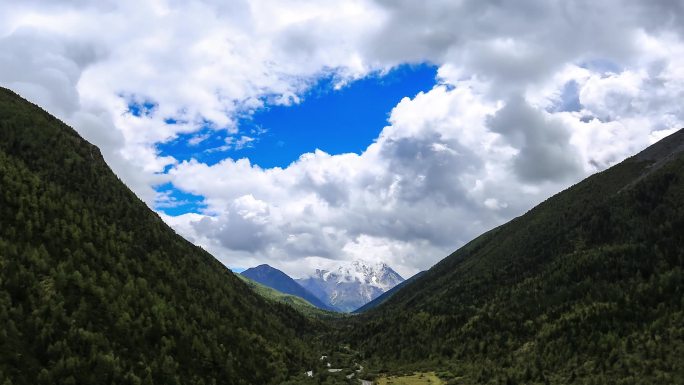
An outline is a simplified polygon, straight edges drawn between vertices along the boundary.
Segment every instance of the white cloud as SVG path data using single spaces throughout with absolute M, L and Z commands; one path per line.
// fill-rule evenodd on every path
M 0 4 L 0 13 L 4 22 L 0 28 L 0 84 L 15 90 L 72 125 L 87 138 L 102 148 L 105 157 L 119 175 L 148 203 L 152 203 L 156 195 L 150 186 L 166 179 L 156 175 L 174 160 L 158 156 L 154 144 L 170 140 L 179 134 L 196 131 L 206 124 L 237 134 L 236 115 L 259 108 L 265 102 L 287 104 L 298 101 L 298 96 L 322 73 L 339 67 L 338 76 L 356 78 L 371 70 L 371 65 L 360 62 L 357 54 L 358 40 L 375 28 L 376 12 L 359 1 L 346 2 L 344 7 L 332 2 L 318 2 L 314 5 L 298 1 L 189 1 L 123 0 L 92 3 L 76 1 L 32 1 Z M 150 115 L 137 116 L 127 113 L 128 103 L 133 100 L 153 102 L 156 107 Z M 248 147 L 253 135 L 239 135 L 232 147 Z M 81 123 L 87 115 L 104 121 L 97 127 Z M 306 50 L 293 51 L 292 47 L 304 47 L 299 35 L 309 40 Z M 176 119 L 178 124 L 165 124 L 165 119 Z
M 319 151 L 305 155 L 289 167 L 264 170 L 244 160 L 229 160 L 210 166 L 193 161 L 181 163 L 170 171 L 174 181 L 183 190 L 207 196 L 207 218 L 189 217 L 180 231 L 197 240 L 215 230 L 233 230 L 227 233 L 213 233 L 199 242 L 228 263 L 236 265 L 252 261 L 256 256 L 296 274 L 303 274 L 310 266 L 293 263 L 307 258 L 340 259 L 381 259 L 389 262 L 403 274 L 409 275 L 430 265 L 474 236 L 528 209 L 532 202 L 537 202 L 584 175 L 581 160 L 573 158 L 573 173 L 570 179 L 563 180 L 544 174 L 541 182 L 534 179 L 531 184 L 512 171 L 526 143 L 517 148 L 500 134 L 490 130 L 490 121 L 503 110 L 498 103 L 488 103 L 485 97 L 476 93 L 475 87 L 461 86 L 455 88 L 441 85 L 412 99 L 404 99 L 392 112 L 389 126 L 384 128 L 378 139 L 361 154 L 329 155 Z M 249 245 L 259 247 L 247 254 L 241 245 L 233 245 L 236 232 L 241 234 L 243 229 L 250 229 L 239 239 L 250 239 Z M 236 211 L 234 205 L 246 198 L 259 203 Z M 258 218 L 258 224 L 235 221 L 236 212 L 244 218 Z M 571 149 L 569 134 L 560 135 L 564 145 Z M 225 220 L 234 222 L 232 226 L 226 225 Z
M 303 1 L 293 0 L 215 1 L 131 0 L 90 2 L 37 0 L 0 4 L 0 84 L 15 90 L 74 126 L 84 137 L 101 147 L 109 164 L 144 201 L 175 204 L 169 196 L 155 192 L 153 186 L 170 181 L 185 191 L 205 196 L 206 212 L 166 218 L 177 230 L 233 267 L 267 262 L 296 274 L 339 258 L 385 259 L 405 275 L 427 267 L 476 235 L 519 214 L 546 197 L 590 173 L 604 169 L 684 124 L 684 77 L 683 8 L 677 1 L 440 1 Z M 235 119 L 266 104 L 298 104 L 304 91 L 321 76 L 333 74 L 339 86 L 401 62 L 435 62 L 440 83 L 428 92 L 408 96 L 395 107 L 383 132 L 362 154 L 329 155 L 317 150 L 285 168 L 262 169 L 245 160 L 228 159 L 211 166 L 194 160 L 183 162 L 159 155 L 154 145 L 190 133 L 189 145 L 198 145 L 207 138 L 202 126 L 228 131 L 224 149 L 258 146 L 259 132 L 242 132 Z M 154 104 L 150 112 L 137 117 L 128 111 L 130 102 Z

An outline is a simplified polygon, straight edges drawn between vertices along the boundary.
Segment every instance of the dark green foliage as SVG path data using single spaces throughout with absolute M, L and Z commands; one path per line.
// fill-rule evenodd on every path
M 369 361 L 369 366 L 381 370 L 443 370 L 457 383 L 528 384 L 535 383 L 622 384 L 684 383 L 684 152 L 684 130 L 641 154 L 594 176 L 551 198 L 524 215 L 481 236 L 442 261 L 418 279 L 408 284 L 381 306 L 341 324 L 337 332 L 340 339 L 358 347 Z
M 392 288 L 379 296 L 373 300 L 360 307 L 352 312 L 352 313 L 356 314 L 365 312 L 370 310 L 379 306 L 393 296 L 397 292 L 406 285 L 422 276 L 426 271 L 420 271 L 411 277 Z
M 108 168 L 97 149 L 53 117 L 6 90 L 0 88 L 0 384 L 322 384 L 347 384 L 385 372 L 436 371 L 447 383 L 534 384 L 625 384 L 684 383 L 684 154 L 684 132 L 680 132 L 648 150 L 553 197 L 521 217 L 477 238 L 395 293 L 385 303 L 361 315 L 328 320 L 337 327 L 320 339 L 326 328 L 285 305 L 262 299 L 206 252 L 181 239 L 124 186 Z M 313 349 L 325 349 L 342 372 L 332 374 Z M 353 379 L 345 378 L 358 368 L 365 366 Z M 312 379 L 303 373 L 312 368 L 316 374 Z
M 0 384 L 259 384 L 280 383 L 291 375 L 301 374 L 316 359 L 304 340 L 317 326 L 287 306 L 263 300 L 211 256 L 174 233 L 110 171 L 97 149 L 56 119 L 7 90 L 0 89 Z
M 339 385 L 358 385 L 361 378 L 366 378 L 366 373 L 364 373 L 360 364 L 360 355 L 355 351 L 344 345 L 332 346 L 327 347 L 316 364 L 310 368 L 312 372 L 311 378 L 305 373 L 291 378 L 281 385 L 305 385 L 310 384 Z

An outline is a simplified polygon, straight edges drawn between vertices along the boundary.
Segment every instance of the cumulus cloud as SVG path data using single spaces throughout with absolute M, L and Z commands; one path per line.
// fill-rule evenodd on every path
M 339 259 L 362 258 L 387 261 L 405 276 L 427 267 L 483 231 L 519 215 L 539 201 L 593 172 L 607 168 L 684 124 L 684 70 L 684 11 L 680 2 L 663 0 L 549 1 L 371 1 L 187 1 L 129 0 L 92 2 L 35 0 L 0 4 L 0 84 L 18 91 L 74 126 L 84 137 L 101 147 L 109 164 L 137 194 L 150 204 L 169 197 L 154 191 L 155 185 L 170 182 L 184 191 L 203 196 L 206 207 L 201 212 L 163 218 L 190 240 L 207 248 L 227 265 L 245 267 L 266 261 L 296 275 Z M 407 96 L 392 111 L 380 135 L 360 154 L 331 155 L 316 150 L 285 168 L 261 169 L 245 159 L 225 159 L 212 165 L 160 156 L 155 145 L 189 134 L 188 145 L 200 145 L 208 138 L 206 129 L 228 131 L 224 149 L 259 145 L 257 134 L 243 132 L 236 119 L 267 105 L 300 103 L 306 90 L 321 76 L 334 76 L 339 86 L 399 64 L 427 61 L 439 66 L 437 86 L 427 92 Z M 144 105 L 154 106 L 139 114 L 135 111 Z
M 28 97 L 35 100 L 41 100 L 47 108 L 62 115 L 72 113 L 78 109 L 78 96 L 75 86 L 82 72 L 82 67 L 77 61 L 78 50 L 75 43 L 71 41 L 63 42 L 46 34 L 27 30 L 18 30 L 11 35 L 0 39 L 0 53 L 3 66 L 3 70 L 0 74 L 0 81 Z
M 408 274 L 429 265 L 475 235 L 529 208 L 529 203 L 543 198 L 560 188 L 554 179 L 542 187 L 522 184 L 507 169 L 506 165 L 513 165 L 519 152 L 488 127 L 489 122 L 500 110 L 496 103 L 490 105 L 469 86 L 456 88 L 440 85 L 431 91 L 403 101 L 391 112 L 390 125 L 384 128 L 378 139 L 361 154 L 330 155 L 320 151 L 304 155 L 289 167 L 263 170 L 244 159 L 235 161 L 229 159 L 212 166 L 193 161 L 180 163 L 171 170 L 172 179 L 181 189 L 205 196 L 208 206 L 205 217 L 188 216 L 184 232 L 230 264 L 231 258 L 247 261 L 255 254 L 301 275 L 309 266 L 291 266 L 296 261 L 308 257 L 335 259 L 365 258 L 387 260 Z M 242 217 L 259 218 L 260 229 L 237 221 L 252 234 L 251 245 L 261 246 L 246 253 L 237 253 L 242 246 L 231 245 L 233 234 L 205 236 L 215 230 L 236 228 L 223 224 L 235 215 L 234 203 L 246 198 L 261 204 L 242 210 Z M 211 224 L 213 229 L 198 227 Z
M 74 127 L 87 138 L 102 148 L 106 159 L 129 186 L 150 205 L 156 196 L 152 186 L 168 179 L 159 173 L 176 160 L 158 156 L 155 144 L 207 127 L 239 135 L 236 120 L 239 115 L 248 113 L 266 104 L 291 104 L 321 75 L 335 71 L 340 78 L 358 78 L 375 67 L 358 59 L 356 41 L 374 29 L 375 11 L 359 1 L 347 2 L 342 6 L 331 1 L 308 4 L 302 2 L 250 1 L 104 1 L 95 3 L 76 1 L 36 1 L 0 3 L 0 14 L 4 22 L 0 28 L 0 83 L 31 99 Z M 308 50 L 295 52 L 279 41 L 297 35 L 297 31 L 318 31 Z M 241 134 L 225 146 L 232 148 L 248 147 L 255 137 Z M 130 113 L 130 104 L 151 103 L 155 108 L 143 114 Z
M 514 147 L 519 151 L 513 162 L 513 170 L 523 181 L 534 182 L 573 180 L 584 173 L 576 150 L 569 142 L 570 132 L 560 119 L 549 118 L 545 112 L 537 110 L 528 105 L 521 97 L 514 97 L 506 102 L 506 105 L 487 121 L 488 126 L 492 132 L 501 134 L 505 141 Z

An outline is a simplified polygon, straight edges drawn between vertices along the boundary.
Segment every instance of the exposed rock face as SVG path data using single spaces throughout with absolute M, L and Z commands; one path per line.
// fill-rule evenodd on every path
M 371 301 L 403 281 L 403 278 L 385 263 L 369 263 L 359 260 L 342 265 L 332 271 L 317 269 L 311 276 L 297 280 L 298 283 L 325 302 L 342 311 L 349 312 L 354 310 Z

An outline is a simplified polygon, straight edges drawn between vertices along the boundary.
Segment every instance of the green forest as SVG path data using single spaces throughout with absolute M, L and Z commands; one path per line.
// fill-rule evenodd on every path
M 98 149 L 57 119 L 8 90 L 0 89 L 0 366 L 0 384 L 359 384 L 358 379 L 429 371 L 450 384 L 684 384 L 684 130 L 674 134 L 641 153 L 554 196 L 518 218 L 478 237 L 399 289 L 379 305 L 359 315 L 336 317 L 238 278 L 207 252 L 180 237 L 137 197 L 109 169 Z M 329 373 L 327 363 L 344 371 Z
M 458 383 L 544 384 L 548 383 L 625 384 L 684 383 L 684 151 L 684 130 L 610 169 L 595 175 L 544 202 L 524 215 L 479 237 L 443 260 L 418 279 L 408 284 L 381 306 L 339 327 L 339 338 L 358 347 L 375 367 L 385 370 L 442 369 L 444 378 L 463 378 Z
M 0 90 L 0 291 L 0 384 L 276 384 L 310 366 L 313 355 L 310 341 L 318 325 L 287 305 L 264 300 L 205 251 L 182 239 L 142 202 L 109 170 L 98 149 L 79 137 L 74 130 L 6 89 Z

